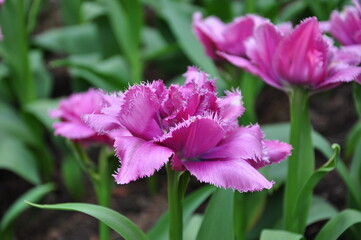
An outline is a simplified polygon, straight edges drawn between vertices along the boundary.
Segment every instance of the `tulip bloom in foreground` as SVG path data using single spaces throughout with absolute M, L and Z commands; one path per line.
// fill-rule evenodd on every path
M 120 98 L 122 102 L 119 106 L 109 105 L 105 106 L 107 114 L 91 114 L 86 116 L 87 123 L 98 131 L 110 131 L 125 127 L 130 132 L 132 136 L 117 136 L 115 142 L 116 151 L 121 163 L 121 167 L 115 176 L 117 183 L 124 184 L 142 177 L 151 175 L 165 164 L 170 161 L 173 169 L 179 171 L 187 170 L 199 180 L 221 187 L 235 189 L 242 192 L 259 190 L 272 187 L 272 183 L 262 176 L 256 169 L 282 160 L 290 155 L 291 146 L 283 142 L 265 140 L 262 131 L 258 125 L 243 127 L 238 127 L 237 118 L 243 114 L 244 110 L 241 99 L 241 95 L 239 91 L 227 92 L 225 97 L 220 98 L 216 96 L 215 82 L 204 73 L 194 68 L 189 68 L 184 86 L 172 85 L 168 88 L 160 80 L 152 83 L 131 86 Z
M 101 135 L 85 124 L 82 118 L 83 114 L 100 113 L 100 109 L 102 105 L 106 100 L 103 96 L 98 90 L 91 89 L 86 92 L 72 94 L 69 98 L 61 100 L 58 109 L 51 110 L 49 114 L 53 118 L 59 118 L 61 121 L 53 124 L 53 128 L 55 129 L 55 135 L 59 135 L 66 138 L 85 144 L 91 142 L 95 142 L 106 143 L 112 145 L 114 140 L 109 134 Z
M 258 76 L 271 86 L 284 90 L 288 90 L 293 86 L 301 86 L 306 89 L 315 90 L 325 90 L 336 86 L 343 82 L 351 81 L 361 72 L 361 68 L 355 66 L 360 62 L 359 56 L 355 53 L 346 50 L 342 51 L 333 46 L 329 40 L 323 36 L 316 18 L 312 17 L 305 20 L 301 23 L 289 34 L 283 34 L 273 25 L 269 23 L 263 24 L 256 29 L 253 37 L 246 42 L 246 50 L 248 59 L 225 53 L 219 53 L 233 64 L 246 70 Z

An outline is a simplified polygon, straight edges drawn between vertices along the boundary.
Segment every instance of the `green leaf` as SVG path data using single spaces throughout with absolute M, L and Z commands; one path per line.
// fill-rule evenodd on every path
M 200 227 L 203 220 L 203 216 L 199 214 L 194 214 L 190 219 L 187 225 L 184 229 L 184 236 L 183 238 L 187 240 L 196 240 L 196 237 Z
M 180 45 L 184 52 L 193 63 L 200 66 L 202 70 L 206 71 L 208 73 L 213 77 L 218 77 L 217 86 L 219 90 L 224 88 L 224 82 L 220 80 L 220 76 L 215 66 L 211 60 L 205 54 L 204 49 L 196 38 L 192 31 L 192 24 L 191 22 L 192 18 L 191 14 L 198 9 L 191 5 L 183 3 L 172 1 L 162 0 L 161 2 L 162 4 L 161 13 L 164 18 L 169 25 L 173 33 L 176 37 Z
M 33 184 L 38 184 L 41 182 L 36 162 L 32 154 L 26 147 L 23 143 L 13 138 L 7 137 L 5 141 L 0 141 L 0 152 L 1 156 L 0 161 L 0 168 L 8 170 L 13 172 Z M 4 135 L 0 137 L 4 140 Z
M 107 9 L 107 12 L 113 32 L 120 48 L 123 52 L 131 67 L 132 72 L 132 76 L 129 80 L 134 83 L 135 82 L 141 82 L 142 67 L 142 63 L 140 57 L 139 49 L 140 41 L 140 35 L 143 25 L 142 4 L 141 6 L 140 0 L 126 0 L 122 1 L 112 0 L 103 0 Z
M 97 52 L 99 52 L 101 48 L 98 43 L 97 30 L 94 24 L 89 23 L 80 25 L 71 26 L 50 30 L 46 32 L 36 36 L 33 41 L 36 45 L 40 47 L 48 50 L 62 53 L 73 54 L 87 54 Z
M 0 134 L 3 135 L 10 136 L 31 145 L 35 145 L 32 133 L 23 121 L 14 110 L 10 106 L 3 103 L 0 103 Z
M 296 203 L 294 205 L 295 207 L 293 211 L 293 215 L 296 220 L 296 216 L 300 216 L 304 209 L 307 209 L 306 206 L 307 203 L 304 201 L 305 197 L 312 193 L 314 188 L 321 179 L 329 172 L 335 169 L 339 156 L 340 150 L 340 146 L 336 144 L 333 144 L 332 147 L 334 151 L 334 152 L 330 159 L 322 166 L 313 173 L 306 181 L 299 193 L 296 199 Z M 295 220 L 294 224 L 296 224 L 300 225 L 303 221 L 297 222 Z M 303 226 L 299 226 L 295 229 L 304 229 Z
M 37 50 L 32 50 L 29 55 L 31 67 L 33 75 L 33 79 L 35 80 L 35 83 L 37 95 L 38 98 L 50 97 L 48 96 L 51 94 L 52 86 L 52 81 L 51 76 L 45 67 L 43 63 L 43 56 L 41 51 Z
M 33 115 L 50 130 L 52 130 L 52 125 L 55 121 L 55 120 L 49 117 L 49 111 L 56 108 L 59 104 L 59 99 L 40 99 L 28 104 L 25 106 L 25 110 Z
M 361 187 L 360 182 L 353 178 L 352 178 L 345 165 L 341 160 L 338 164 L 337 169 L 339 174 L 346 185 L 349 191 L 351 197 L 351 201 L 359 208 L 361 208 L 361 198 L 360 191 Z
M 33 202 L 37 202 L 38 201 L 47 194 L 55 189 L 54 184 L 50 183 L 47 184 L 41 185 L 40 185 L 33 188 L 28 191 L 18 198 L 7 210 L 2 218 L 0 225 L 0 235 L 1 237 L 1 232 L 4 232 L 9 226 L 11 224 L 15 221 L 17 217 L 29 207 L 28 205 L 24 203 L 25 200 Z
M 266 229 L 262 231 L 261 235 L 260 240 L 299 240 L 303 239 L 303 237 L 302 235 L 289 232 L 282 230 L 270 230 Z
M 326 224 L 320 231 L 316 237 L 315 240 L 337 240 L 340 235 L 346 230 L 353 225 L 357 223 L 361 223 L 361 212 L 359 211 L 354 210 L 350 209 L 348 209 L 341 212 L 326 223 Z
M 121 56 L 115 56 L 111 58 L 105 60 L 101 60 L 99 54 L 89 54 L 85 55 L 74 55 L 64 60 L 59 60 L 52 62 L 53 66 L 67 66 L 71 68 L 71 73 L 76 77 L 82 78 L 97 87 L 109 91 L 121 90 L 127 86 L 130 78 L 130 74 L 128 71 L 128 66 L 124 60 Z
M 136 226 L 133 222 L 121 214 L 111 209 L 104 207 L 96 205 L 83 203 L 69 203 L 46 205 L 42 205 L 26 202 L 32 206 L 44 209 L 63 210 L 72 211 L 76 211 L 84 213 L 89 215 L 97 219 L 107 225 L 125 239 L 128 240 L 147 240 L 149 239 L 141 229 Z
M 183 224 L 185 228 L 194 211 L 217 189 L 212 186 L 205 186 L 195 191 L 185 198 L 183 205 Z M 167 240 L 168 238 L 169 226 L 169 222 L 168 218 L 169 218 L 168 210 L 158 221 L 152 228 L 148 233 L 149 239 L 158 240 Z
M 313 197 L 310 208 L 307 221 L 307 225 L 310 225 L 316 222 L 334 217 L 338 212 L 339 211 L 324 199 L 320 197 L 314 196 Z
M 104 6 L 98 2 L 89 2 L 85 1 L 82 5 L 81 10 L 82 15 L 83 15 L 85 20 L 88 21 L 92 20 L 102 15 L 106 14 L 106 10 Z
M 81 23 L 83 18 L 81 12 L 81 7 L 83 0 L 63 0 L 60 2 L 61 12 L 63 22 L 69 25 L 73 25 Z
M 197 240 L 209 240 L 230 239 L 234 239 L 233 228 L 233 205 L 234 193 L 232 190 L 218 189 L 213 195 L 208 205 L 205 213 L 202 224 L 200 228 L 197 236 Z
M 346 143 L 345 157 L 348 158 L 350 158 L 354 152 L 356 148 L 357 142 L 358 144 L 360 137 L 361 139 L 361 121 L 359 120 L 352 128 L 349 132 L 347 136 Z
M 84 195 L 85 191 L 85 186 L 86 186 L 84 182 L 83 173 L 76 159 L 75 160 L 72 156 L 68 156 L 63 159 L 61 167 L 61 172 L 63 181 L 67 189 L 75 200 L 81 200 Z

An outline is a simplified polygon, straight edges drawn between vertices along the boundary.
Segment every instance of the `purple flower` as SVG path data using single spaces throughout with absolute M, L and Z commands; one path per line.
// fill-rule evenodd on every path
M 113 146 L 114 140 L 112 134 L 103 134 L 101 135 L 85 124 L 82 118 L 84 114 L 100 113 L 101 107 L 109 103 L 111 97 L 102 94 L 97 90 L 91 89 L 86 92 L 73 94 L 69 98 L 61 100 L 58 108 L 51 111 L 49 113 L 52 118 L 59 118 L 60 122 L 53 123 L 53 127 L 55 130 L 55 134 L 84 144 L 91 142 L 95 142 L 106 143 Z M 121 134 L 125 131 L 120 129 L 117 134 Z
M 233 22 L 226 24 L 216 17 L 212 16 L 202 19 L 202 14 L 198 12 L 193 15 L 193 26 L 195 34 L 203 45 L 206 51 L 207 55 L 213 59 L 218 60 L 220 59 L 216 52 L 219 51 L 238 56 L 245 56 L 245 48 L 244 44 L 245 40 L 252 36 L 254 28 L 264 22 L 267 22 L 268 20 L 259 16 L 249 14 L 243 17 L 236 18 Z
M 284 159 L 290 154 L 291 146 L 282 142 L 264 140 L 263 134 L 258 125 L 238 128 L 237 119 L 244 111 L 241 94 L 237 91 L 227 92 L 226 96 L 220 98 L 216 96 L 214 80 L 209 78 L 205 73 L 190 67 L 185 75 L 186 79 L 184 86 L 172 85 L 168 88 L 159 80 L 151 83 L 132 86 L 121 96 L 120 105 L 114 102 L 116 106 L 109 105 L 104 108 L 108 111 L 86 115 L 86 122 L 98 131 L 109 131 L 124 127 L 130 132 L 132 136 L 116 136 L 115 141 L 116 154 L 120 160 L 121 166 L 114 176 L 117 183 L 124 184 L 142 177 L 151 175 L 169 161 L 171 161 L 172 168 L 179 171 L 187 170 L 199 180 L 224 188 L 231 188 L 240 191 L 253 191 L 271 187 L 272 183 L 262 176 L 256 169 Z
M 329 28 L 328 30 L 332 35 L 336 39 L 342 44 L 346 46 L 351 45 L 357 44 L 361 44 L 361 7 L 358 0 L 353 0 L 354 6 L 348 6 L 344 9 L 342 13 L 335 11 L 332 12 L 329 23 Z
M 360 56 L 350 51 L 337 49 L 328 38 L 322 35 L 317 19 L 313 17 L 305 20 L 289 33 L 282 32 L 273 25 L 269 23 L 265 23 L 255 29 L 254 36 L 246 42 L 246 48 L 247 58 L 245 58 L 221 52 L 219 54 L 235 65 L 244 69 L 260 77 L 267 83 L 272 86 L 280 89 L 287 90 L 292 86 L 301 86 L 308 89 L 315 90 L 325 90 L 336 86 L 343 82 L 351 81 L 361 72 L 361 68 L 355 66 L 360 62 Z

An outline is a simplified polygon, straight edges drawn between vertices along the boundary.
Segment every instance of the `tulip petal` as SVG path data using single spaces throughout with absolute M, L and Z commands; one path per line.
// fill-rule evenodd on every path
M 52 125 L 55 130 L 54 134 L 57 135 L 74 140 L 88 138 L 97 135 L 95 131 L 94 131 L 90 128 L 82 123 L 74 122 L 57 122 Z
M 263 156 L 263 134 L 258 124 L 248 127 L 241 127 L 237 128 L 231 132 L 229 134 L 218 146 L 201 155 L 201 159 L 219 159 L 238 158 L 249 161 L 256 164 L 260 164 L 260 162 L 264 161 Z
M 113 146 L 116 148 L 116 154 L 121 162 L 121 166 L 117 173 L 114 175 L 115 179 L 118 184 L 125 184 L 140 178 L 147 176 L 151 176 L 154 172 L 158 170 L 166 163 L 167 163 L 174 153 L 171 149 L 161 146 L 151 142 L 145 141 L 139 138 L 129 136 L 117 137 Z
M 121 111 L 119 115 L 119 120 L 123 126 L 129 130 L 133 135 L 144 139 L 146 140 L 150 140 L 163 134 L 156 119 L 157 117 L 156 115 L 159 110 L 160 106 L 159 100 L 157 96 L 150 87 L 142 85 L 138 86 L 137 85 L 132 87 L 124 94 L 123 103 L 121 107 Z
M 239 159 L 227 159 L 225 160 L 203 161 L 184 161 L 183 163 L 187 170 L 200 181 L 212 184 L 218 187 L 229 188 L 240 191 L 240 192 L 257 191 L 264 189 L 269 189 L 272 187 L 273 183 L 269 181 L 246 161 Z
M 182 158 L 189 158 L 189 159 L 197 157 L 201 154 L 215 147 L 220 140 L 224 137 L 224 131 L 219 121 L 213 117 L 209 116 L 198 116 L 196 117 L 192 117 L 183 122 L 179 124 L 175 127 L 170 129 L 169 133 L 156 141 L 172 149 L 176 152 L 182 152 Z
M 279 140 L 264 140 L 264 145 L 266 154 L 269 161 L 262 161 L 263 165 L 261 164 L 255 166 L 257 169 L 269 164 L 278 163 L 286 158 L 291 155 L 292 146 L 290 144 L 278 141 Z
M 82 119 L 86 124 L 97 132 L 107 132 L 121 127 L 121 125 L 117 118 L 113 116 L 109 115 L 101 114 L 85 114 L 87 115 L 83 115 Z

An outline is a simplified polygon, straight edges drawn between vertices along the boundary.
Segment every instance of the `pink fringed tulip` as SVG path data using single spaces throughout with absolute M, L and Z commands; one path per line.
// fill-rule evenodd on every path
M 301 86 L 307 89 L 314 90 L 323 90 L 331 88 L 338 85 L 342 82 L 352 81 L 357 75 L 361 73 L 361 68 L 356 66 L 360 61 L 360 57 L 355 53 L 348 51 L 342 51 L 331 45 L 331 41 L 322 35 L 317 19 L 313 17 L 305 20 L 296 27 L 293 31 L 288 34 L 283 33 L 270 23 L 264 23 L 255 30 L 254 36 L 247 41 L 246 46 L 247 58 L 237 56 L 221 52 L 219 54 L 235 65 L 244 69 L 258 76 L 271 86 L 281 89 L 286 90 L 293 86 Z
M 337 11 L 333 11 L 329 22 L 329 27 L 328 31 L 342 44 L 346 46 L 350 45 L 361 44 L 361 7 L 358 0 L 352 0 L 355 6 L 351 7 L 351 6 L 346 7 L 342 13 Z
M 203 45 L 208 56 L 216 60 L 221 59 L 216 53 L 216 51 L 221 51 L 230 54 L 240 56 L 245 56 L 245 48 L 244 44 L 245 40 L 252 36 L 254 28 L 264 22 L 268 21 L 268 20 L 256 15 L 249 14 L 243 17 L 236 18 L 233 22 L 226 24 L 216 17 L 212 16 L 202 19 L 202 14 L 198 12 L 193 15 L 193 28 L 196 35 L 200 41 Z
M 106 104 L 109 104 L 110 96 L 103 95 L 97 90 L 91 89 L 86 92 L 73 94 L 69 98 L 61 100 L 58 109 L 51 110 L 49 114 L 53 118 L 59 118 L 61 121 L 53 124 L 53 128 L 55 129 L 55 135 L 59 135 L 66 138 L 86 144 L 90 142 L 99 142 L 106 143 L 112 145 L 114 142 L 113 136 L 112 138 L 110 134 L 101 135 L 85 124 L 82 118 L 83 114 L 100 113 L 100 107 Z
M 242 192 L 259 190 L 272 187 L 272 183 L 262 176 L 256 169 L 268 164 L 281 161 L 290 154 L 291 146 L 282 142 L 264 140 L 263 134 L 258 125 L 246 127 L 238 127 L 237 118 L 243 114 L 244 110 L 239 91 L 227 92 L 226 96 L 220 99 L 216 95 L 214 80 L 208 78 L 206 74 L 191 67 L 185 75 L 186 81 L 183 86 L 171 85 L 168 89 L 161 80 L 151 83 L 132 86 L 122 95 L 121 104 L 115 106 L 109 105 L 105 107 L 107 114 L 90 114 L 85 117 L 88 124 L 98 131 L 108 131 L 124 127 L 130 132 L 132 136 L 117 136 L 115 142 L 116 153 L 121 162 L 121 166 L 115 177 L 117 183 L 124 184 L 142 177 L 151 175 L 169 161 L 174 169 L 180 171 L 187 170 L 199 180 L 221 187 L 235 189 Z

